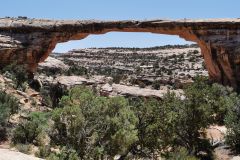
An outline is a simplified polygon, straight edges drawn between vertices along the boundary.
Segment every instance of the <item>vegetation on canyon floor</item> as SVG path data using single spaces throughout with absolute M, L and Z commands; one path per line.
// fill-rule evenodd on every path
M 156 99 L 152 98 L 147 99 L 134 97 L 130 98 L 118 97 L 109 98 L 99 96 L 93 92 L 90 88 L 82 86 L 75 87 L 66 92 L 62 97 L 58 105 L 53 107 L 52 111 L 44 112 L 32 112 L 16 126 L 12 126 L 8 120 L 10 116 L 17 112 L 18 106 L 17 100 L 11 97 L 2 90 L 0 94 L 1 124 L 1 130 L 5 131 L 6 135 L 1 135 L 1 139 L 7 138 L 22 151 L 27 152 L 31 149 L 30 145 L 37 146 L 38 150 L 35 154 L 39 157 L 50 159 L 73 159 L 101 159 L 112 158 L 117 156 L 121 159 L 144 158 L 154 158 L 161 156 L 167 159 L 178 159 L 177 157 L 184 159 L 213 159 L 212 151 L 214 147 L 210 143 L 205 137 L 205 129 L 212 124 L 225 124 L 228 129 L 226 141 L 234 151 L 240 152 L 239 125 L 239 118 L 240 96 L 230 88 L 216 84 L 212 84 L 205 78 L 201 77 L 197 77 L 194 83 L 188 86 L 184 89 L 185 97 L 181 98 L 172 93 L 166 94 L 160 101 Z

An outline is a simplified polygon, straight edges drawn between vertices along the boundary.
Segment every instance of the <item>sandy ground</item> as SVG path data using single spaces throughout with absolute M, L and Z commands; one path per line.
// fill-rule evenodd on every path
M 33 156 L 24 154 L 19 152 L 8 150 L 10 149 L 0 149 L 0 160 L 42 160 L 44 159 L 37 158 Z

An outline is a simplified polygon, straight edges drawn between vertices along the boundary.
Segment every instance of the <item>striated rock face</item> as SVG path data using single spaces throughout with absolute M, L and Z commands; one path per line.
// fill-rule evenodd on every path
M 63 21 L 32 19 L 25 19 L 3 18 L 0 21 L 0 65 L 3 66 L 14 61 L 27 64 L 30 72 L 34 72 L 39 62 L 44 61 L 55 47 L 57 43 L 64 42 L 71 40 L 79 40 L 84 38 L 91 34 L 102 34 L 113 31 L 130 32 L 148 32 L 160 34 L 178 35 L 186 40 L 196 42 L 201 49 L 210 78 L 215 81 L 226 85 L 230 85 L 236 89 L 240 89 L 240 19 L 222 19 L 200 20 L 177 20 L 173 21 L 169 20 L 139 21 Z
M 182 99 L 184 99 L 183 92 L 183 91 L 179 89 L 180 90 L 171 90 L 171 91 L 167 89 L 159 90 L 155 90 L 146 88 L 142 88 L 134 86 L 130 86 L 118 84 L 112 84 L 112 86 L 111 86 L 107 84 L 101 87 L 101 94 L 105 96 L 107 95 L 110 96 L 115 96 L 120 95 L 128 97 L 128 96 L 133 97 L 131 96 L 138 97 L 150 97 L 161 98 L 169 92 L 174 93 Z

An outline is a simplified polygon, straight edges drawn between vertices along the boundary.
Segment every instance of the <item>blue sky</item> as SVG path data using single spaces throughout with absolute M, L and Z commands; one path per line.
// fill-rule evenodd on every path
M 1 3 L 0 17 L 11 16 L 11 17 L 24 16 L 35 18 L 60 19 L 91 19 L 112 20 L 116 20 L 139 19 L 137 20 L 166 18 L 170 19 L 193 18 L 236 18 L 240 17 L 239 13 L 240 1 L 238 0 L 193 0 L 6 0 Z M 75 48 L 100 47 L 114 46 L 118 47 L 146 47 L 170 44 L 184 44 L 188 42 L 175 36 L 171 36 L 146 33 L 119 33 L 114 32 L 101 35 L 92 35 L 85 39 L 80 41 L 73 41 L 57 45 L 55 51 L 62 52 Z

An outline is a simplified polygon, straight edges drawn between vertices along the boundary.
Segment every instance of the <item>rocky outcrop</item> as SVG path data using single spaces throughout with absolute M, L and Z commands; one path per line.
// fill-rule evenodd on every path
M 69 68 L 69 66 L 65 64 L 61 61 L 57 59 L 52 57 L 48 57 L 45 61 L 44 63 L 39 63 L 39 69 L 41 70 L 56 71 L 56 72 L 67 71 Z
M 30 72 L 34 72 L 39 62 L 44 61 L 55 47 L 57 43 L 64 42 L 71 40 L 79 40 L 84 38 L 91 34 L 102 34 L 113 31 L 130 32 L 148 32 L 160 34 L 178 35 L 186 40 L 196 42 L 200 47 L 210 78 L 225 85 L 230 85 L 237 89 L 240 89 L 240 49 L 239 45 L 240 39 L 240 19 L 223 19 L 201 20 L 187 20 L 187 19 L 171 21 L 171 20 L 137 21 L 69 21 L 59 20 L 61 21 L 51 20 L 30 19 L 22 18 L 18 19 L 12 18 L 2 18 L 0 21 L 0 65 L 3 66 L 14 61 L 27 64 Z
M 89 79 L 79 76 L 60 76 L 56 78 L 55 81 L 57 83 L 67 87 L 67 88 L 71 88 L 71 87 L 84 84 L 85 85 L 92 85 L 96 83 L 98 83 L 93 79 Z
M 88 85 L 86 86 L 95 85 L 102 85 L 112 80 L 108 77 L 101 76 L 95 75 L 90 78 L 87 78 L 83 76 L 64 76 L 62 75 L 58 76 L 55 78 L 51 76 L 47 76 L 42 74 L 38 78 L 43 84 L 49 86 L 47 85 L 58 84 L 64 87 L 65 88 L 71 88 L 75 86 L 82 85 Z
M 155 90 L 147 88 L 141 88 L 137 86 L 130 86 L 118 84 L 114 84 L 110 85 L 109 84 L 105 84 L 105 85 L 101 87 L 101 95 L 106 96 L 116 96 L 121 95 L 119 96 L 134 97 L 147 97 L 145 98 L 151 97 L 160 98 L 160 99 L 164 97 L 168 92 L 174 93 L 179 97 L 182 99 L 184 99 L 183 91 L 179 89 L 177 90 L 171 90 L 165 89 Z

